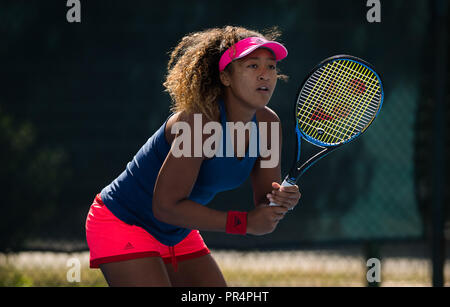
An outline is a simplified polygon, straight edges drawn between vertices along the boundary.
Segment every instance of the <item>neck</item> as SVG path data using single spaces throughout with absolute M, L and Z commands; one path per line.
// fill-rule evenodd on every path
M 241 101 L 233 97 L 229 97 L 227 94 L 224 99 L 224 105 L 226 113 L 227 121 L 232 122 L 241 122 L 246 123 L 252 121 L 254 115 L 256 110 L 247 106 Z

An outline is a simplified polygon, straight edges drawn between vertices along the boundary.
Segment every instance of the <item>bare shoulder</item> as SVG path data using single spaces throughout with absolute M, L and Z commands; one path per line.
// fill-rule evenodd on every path
M 170 144 L 172 143 L 174 138 L 175 138 L 175 135 L 171 133 L 172 129 L 172 127 L 176 122 L 180 120 L 181 113 L 179 112 L 177 112 L 168 119 L 165 127 L 165 131 L 164 131 L 167 142 Z
M 274 110 L 266 106 L 256 112 L 256 118 L 258 122 L 258 126 L 261 127 L 260 123 L 266 123 L 267 139 L 267 143 L 270 148 L 272 145 L 272 141 L 279 140 L 280 145 L 282 141 L 282 135 L 281 122 L 279 117 Z M 281 144 L 280 147 L 281 149 Z
M 183 122 L 187 124 L 193 133 L 195 125 L 199 125 L 200 131 L 203 131 L 204 126 L 208 123 L 212 121 L 205 116 L 199 113 L 176 112 L 174 115 L 169 118 L 166 124 L 165 131 L 165 136 L 169 144 L 171 144 L 176 136 L 175 133 L 172 133 L 172 127 L 177 123 Z M 205 135 L 203 135 L 203 139 L 206 139 Z M 200 117 L 197 115 L 201 115 Z
M 275 111 L 274 111 L 270 108 L 266 106 L 265 107 L 261 109 L 256 112 L 256 118 L 258 122 L 280 122 L 280 118 L 278 116 Z

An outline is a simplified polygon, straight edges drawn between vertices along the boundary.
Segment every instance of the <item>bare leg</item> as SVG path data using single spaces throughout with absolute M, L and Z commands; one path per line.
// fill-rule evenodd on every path
M 145 258 L 142 258 L 124 261 L 102 264 L 99 266 L 109 286 L 117 286 L 142 287 L 149 286 L 170 287 L 171 283 L 162 259 L 158 257 L 149 257 Z
M 178 287 L 227 287 L 226 282 L 217 264 L 211 254 L 209 254 L 204 256 L 184 261 L 178 263 L 178 269 L 176 273 L 171 264 L 166 264 L 166 268 L 171 282 L 173 286 Z

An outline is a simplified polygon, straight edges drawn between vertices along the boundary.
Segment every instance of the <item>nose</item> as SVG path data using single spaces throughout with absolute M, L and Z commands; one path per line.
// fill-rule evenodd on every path
M 262 70 L 258 77 L 259 82 L 260 81 L 268 81 L 270 77 L 269 76 L 268 70 Z
M 270 81 L 274 76 L 274 70 L 270 67 L 265 65 L 261 65 L 258 70 L 258 81 Z

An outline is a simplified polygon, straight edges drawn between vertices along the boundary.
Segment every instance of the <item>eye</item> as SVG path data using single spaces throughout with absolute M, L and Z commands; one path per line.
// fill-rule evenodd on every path
M 269 69 L 274 70 L 276 70 L 276 65 L 271 64 L 270 66 L 269 64 Z
M 248 67 L 250 68 L 254 68 L 255 69 L 259 66 L 256 64 L 249 64 Z

